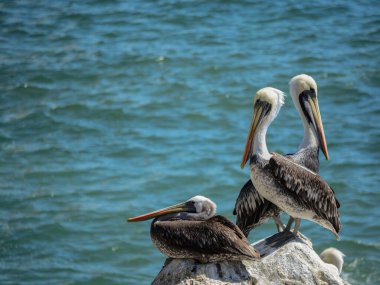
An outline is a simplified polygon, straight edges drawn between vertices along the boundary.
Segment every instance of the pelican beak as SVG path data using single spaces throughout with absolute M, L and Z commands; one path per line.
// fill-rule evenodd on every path
M 246 142 L 245 150 L 243 156 L 241 164 L 241 168 L 245 168 L 244 167 L 250 156 L 253 150 L 253 137 L 254 139 L 256 129 L 263 116 L 267 113 L 264 109 L 266 105 L 257 105 L 255 104 L 253 117 L 251 121 L 251 124 Z
M 155 211 L 132 218 L 128 218 L 128 222 L 136 222 L 143 221 L 151 219 L 155 217 L 161 216 L 166 214 L 182 212 L 192 211 L 193 209 L 189 203 L 185 202 L 178 204 L 168 207 Z
M 314 126 L 316 130 L 319 140 L 321 149 L 324 154 L 326 158 L 326 160 L 329 160 L 329 156 L 325 137 L 323 125 L 322 120 L 320 113 L 317 97 L 315 96 L 308 96 L 308 101 L 311 107 L 311 109 L 314 121 Z

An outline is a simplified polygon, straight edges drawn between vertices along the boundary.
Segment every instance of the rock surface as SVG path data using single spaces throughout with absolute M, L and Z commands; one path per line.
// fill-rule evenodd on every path
M 262 256 L 261 260 L 256 261 L 228 262 L 201 264 L 194 260 L 186 259 L 168 259 L 160 272 L 152 284 L 157 285 L 179 284 L 183 285 L 212 284 L 294 284 L 315 284 L 338 285 L 349 284 L 340 278 L 337 268 L 330 264 L 324 263 L 313 249 L 310 241 L 303 237 L 295 239 L 290 235 L 279 233 L 275 235 L 254 244 L 255 248 L 259 250 Z

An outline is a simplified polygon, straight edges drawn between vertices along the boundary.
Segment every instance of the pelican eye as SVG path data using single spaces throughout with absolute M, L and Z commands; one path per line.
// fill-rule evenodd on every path
M 263 110 L 261 116 L 262 117 L 264 117 L 268 115 L 271 110 L 272 106 L 270 103 L 264 100 L 257 99 L 254 105 L 255 108 L 257 108 L 261 107 Z
M 189 209 L 188 210 L 192 212 L 196 212 L 196 202 L 194 201 L 188 201 L 186 204 Z
M 309 123 L 313 123 L 314 119 L 313 121 L 311 114 L 310 116 L 311 111 L 310 106 L 308 100 L 308 98 L 316 98 L 316 94 L 315 89 L 311 88 L 309 89 L 311 90 L 304 90 L 299 96 L 299 102 L 302 110 L 308 122 Z

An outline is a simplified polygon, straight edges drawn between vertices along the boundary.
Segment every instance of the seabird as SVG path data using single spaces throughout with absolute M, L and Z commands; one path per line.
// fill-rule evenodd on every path
M 303 74 L 292 77 L 289 83 L 291 97 L 303 123 L 304 135 L 296 153 L 286 155 L 289 159 L 307 168 L 316 173 L 319 173 L 319 149 L 321 148 L 327 160 L 329 158 L 326 141 L 317 98 L 317 85 L 314 79 L 310 76 Z M 285 229 L 279 217 L 281 211 L 277 206 L 265 199 L 257 192 L 252 183 L 250 178 L 242 188 L 236 202 L 233 214 L 237 216 L 236 223 L 242 231 L 247 237 L 252 229 L 264 223 L 271 217 L 275 220 L 278 231 Z M 293 220 L 291 217 L 286 228 L 289 231 Z M 311 106 L 315 106 L 314 112 Z
M 150 236 L 153 242 L 160 251 L 169 257 L 174 258 L 187 258 L 194 259 L 202 263 L 215 262 L 227 260 L 254 260 L 260 258 L 260 254 L 251 246 L 245 236 L 237 226 L 224 217 L 216 214 L 216 204 L 206 197 L 200 196 L 195 196 L 185 202 L 133 218 L 128 219 L 129 222 L 136 222 L 155 218 L 151 224 Z
M 331 247 L 326 249 L 320 254 L 320 258 L 326 263 L 332 264 L 332 265 L 336 266 L 339 272 L 339 275 L 341 272 L 343 267 L 344 261 L 343 257 L 345 256 L 342 252 L 335 248 Z
M 316 173 L 284 156 L 274 153 L 269 153 L 266 143 L 266 133 L 269 125 L 276 117 L 280 109 L 284 102 L 284 95 L 282 91 L 270 87 L 266 87 L 258 91 L 254 99 L 254 112 L 241 165 L 242 169 L 248 160 L 250 160 L 250 171 L 251 179 L 258 193 L 265 199 L 271 202 L 295 219 L 295 227 L 293 234 L 296 236 L 300 226 L 301 219 L 306 219 L 317 223 L 333 232 L 339 240 L 338 233 L 341 227 L 338 209 L 339 203 L 336 201 L 334 193 L 330 186 Z M 313 113 L 314 117 L 309 118 L 318 130 L 322 130 L 320 117 L 318 105 L 311 101 L 300 100 L 300 107 Z M 322 141 L 322 149 L 328 159 L 328 156 L 325 141 Z M 318 122 L 312 119 L 319 116 Z

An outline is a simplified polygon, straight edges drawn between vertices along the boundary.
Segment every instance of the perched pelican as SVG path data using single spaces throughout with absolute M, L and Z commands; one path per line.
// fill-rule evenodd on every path
M 345 256 L 342 252 L 335 248 L 331 248 L 333 247 L 325 249 L 320 255 L 320 258 L 326 263 L 332 264 L 332 265 L 336 266 L 339 272 L 339 275 L 341 272 L 343 267 L 344 261 L 343 257 Z
M 287 155 L 289 159 L 307 168 L 316 173 L 319 173 L 319 148 L 321 148 L 327 160 L 329 157 L 317 98 L 317 85 L 313 78 L 307 75 L 303 74 L 294 77 L 289 81 L 290 89 L 290 93 L 294 104 L 302 120 L 304 129 L 304 137 L 300 144 L 296 153 Z M 247 237 L 250 231 L 254 228 L 266 222 L 270 217 L 274 218 L 278 230 L 283 229 L 282 221 L 279 219 L 280 209 L 276 206 L 261 196 L 254 187 L 250 178 L 240 192 L 235 204 L 234 215 L 237 215 L 236 223 Z M 290 218 L 286 229 L 289 230 L 294 219 Z
M 281 155 L 274 153 L 269 153 L 266 143 L 266 134 L 268 127 L 277 115 L 284 101 L 284 94 L 279 90 L 268 87 L 258 91 L 254 100 L 254 114 L 246 143 L 246 146 L 241 165 L 242 169 L 248 160 L 250 160 L 250 169 L 251 179 L 256 189 L 261 196 L 275 205 L 295 219 L 295 224 L 294 235 L 297 235 L 300 225 L 301 219 L 306 219 L 317 223 L 333 232 L 339 240 L 338 232 L 341 226 L 339 219 L 338 204 L 333 191 L 330 187 L 319 175 L 303 166 L 296 163 L 290 159 Z M 319 116 L 319 110 L 313 101 L 303 101 L 299 104 L 314 114 L 310 120 Z M 322 148 L 328 158 L 325 142 L 322 142 Z M 315 122 L 317 128 L 321 129 L 317 122 Z
M 153 242 L 160 251 L 171 258 L 189 258 L 197 260 L 203 263 L 214 262 L 226 260 L 233 260 L 258 259 L 260 255 L 250 244 L 238 227 L 223 216 L 215 216 L 216 210 L 216 204 L 206 197 L 200 196 L 196 196 L 183 203 L 172 206 L 133 218 L 128 219 L 129 222 L 135 222 L 150 219 L 156 217 L 151 224 L 151 229 L 150 233 Z

